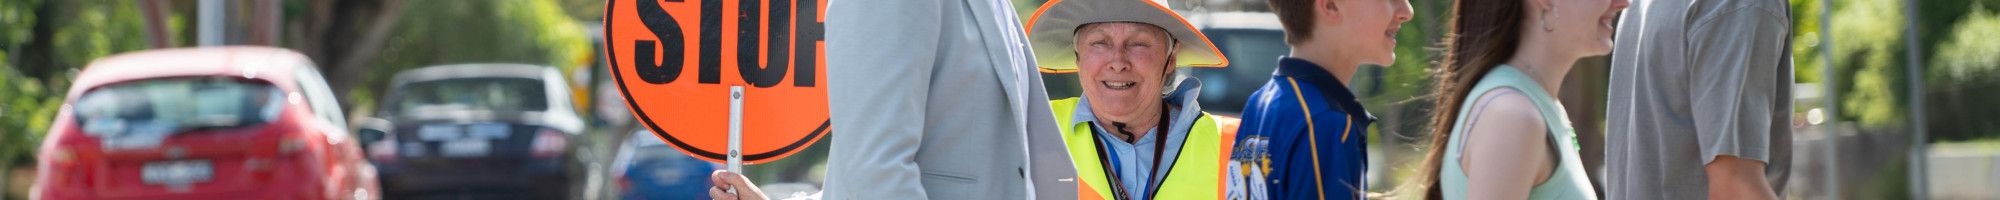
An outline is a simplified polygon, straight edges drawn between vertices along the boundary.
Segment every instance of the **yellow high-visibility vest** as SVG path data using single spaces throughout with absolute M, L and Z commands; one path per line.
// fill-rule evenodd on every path
M 1218 123 L 1214 121 L 1208 113 L 1202 112 L 1190 129 L 1185 141 L 1179 148 L 1179 155 L 1175 159 L 1174 165 L 1162 170 L 1170 170 L 1153 196 L 1144 199 L 1222 199 L 1226 188 L 1224 181 L 1226 166 L 1229 160 L 1227 153 L 1233 144 L 1234 136 L 1220 130 Z M 1068 151 L 1078 174 L 1080 199 L 1107 199 L 1113 194 L 1098 154 L 1098 143 L 1093 140 L 1094 134 L 1090 125 L 1082 123 L 1072 123 L 1072 115 L 1079 103 L 1079 98 L 1051 100 L 1050 104 L 1059 126 L 1071 126 L 1060 128 Z

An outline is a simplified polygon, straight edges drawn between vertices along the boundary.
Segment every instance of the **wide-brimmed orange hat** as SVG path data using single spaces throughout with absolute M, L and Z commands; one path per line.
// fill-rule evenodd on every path
M 1027 31 L 1039 68 L 1046 73 L 1067 73 L 1076 71 L 1075 29 L 1083 25 L 1102 22 L 1130 22 L 1150 24 L 1166 30 L 1179 45 L 1175 53 L 1177 60 L 1173 65 L 1180 66 L 1207 67 L 1225 67 L 1228 61 L 1205 35 L 1196 29 L 1182 17 L 1163 3 L 1144 0 L 1051 0 L 1039 8 L 1029 21 Z

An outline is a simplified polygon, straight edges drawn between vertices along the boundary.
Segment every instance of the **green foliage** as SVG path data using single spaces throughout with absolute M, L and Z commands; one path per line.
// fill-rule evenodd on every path
M 1844 117 L 1853 119 L 1865 127 L 1885 127 L 1904 124 L 1906 112 L 1903 95 L 1905 65 L 1903 35 L 1905 24 L 1900 2 L 1892 0 L 1868 0 L 1864 1 L 1846 1 L 1849 5 L 1838 8 L 1832 19 L 1840 24 L 1831 27 L 1840 45 L 1834 45 L 1833 51 L 1839 72 L 1845 76 L 1847 85 L 1841 87 L 1848 91 L 1842 93 L 1841 110 Z
M 7 1 L 0 1 L 0 24 L 10 28 L 0 29 L 0 47 L 12 47 L 13 45 L 28 41 L 31 37 L 30 29 L 24 27 L 32 27 L 37 19 L 37 17 L 33 11 L 43 3 L 41 0 L 11 0 Z
M 1917 13 L 1917 25 L 1920 43 L 1929 49 L 1923 52 L 1939 52 L 1939 48 L 1950 40 L 1954 35 L 1952 31 L 1961 20 L 1971 19 L 1970 14 L 1975 11 L 1983 10 L 1989 13 L 2000 10 L 2000 0 L 1917 0 L 1913 2 L 1921 12 Z
M 1819 18 L 1821 11 L 1824 7 L 1819 0 L 1790 0 L 1792 24 L 1794 24 L 1792 52 L 1795 76 L 1795 82 L 1804 83 L 1819 83 L 1823 79 L 1822 72 L 1824 62 L 1820 56 L 1822 48 L 1820 35 L 1822 31 Z
M 1837 115 L 1841 121 L 1857 122 L 1861 127 L 1895 127 L 1905 125 L 1907 121 L 1904 60 L 1905 45 L 1902 33 L 1906 26 L 1901 0 L 1854 0 L 1832 1 L 1833 5 L 1819 5 L 1817 0 L 1792 0 L 1795 31 L 1794 59 L 1795 77 L 1804 82 L 1825 82 L 1821 79 L 1826 58 L 1821 51 L 1832 51 L 1835 78 L 1832 87 L 1836 87 L 1840 104 Z M 1820 9 L 1829 8 L 1834 12 L 1829 13 L 1833 23 L 1830 27 L 1819 23 Z M 1821 41 L 1821 34 L 1830 34 L 1833 41 Z
M 28 162 L 18 162 L 32 157 L 42 137 L 49 127 L 62 100 L 60 96 L 46 88 L 36 79 L 22 76 L 10 65 L 6 64 L 4 54 L 0 54 L 0 166 L 26 165 Z
M 75 0 L 67 1 L 12 0 L 0 2 L 0 28 L 0 45 L 0 166 L 24 165 L 22 161 L 32 157 L 41 137 L 46 133 L 60 107 L 64 92 L 77 69 L 94 59 L 116 53 L 146 48 L 142 17 L 134 1 L 114 0 Z
M 605 1 L 599 0 L 557 0 L 561 8 L 570 18 L 577 21 L 592 22 L 599 22 L 602 18 L 603 12 L 606 8 Z
M 566 17 L 563 11 L 554 5 L 554 0 L 514 0 L 510 1 L 411 1 L 395 31 L 376 66 L 392 69 L 464 62 L 513 62 L 548 65 L 571 69 L 589 56 L 590 46 L 581 26 Z M 392 74 L 395 70 L 377 70 Z
M 1930 62 L 1932 69 L 1929 75 L 1932 80 L 1943 81 L 1961 81 L 1971 79 L 1983 74 L 2000 73 L 2000 58 L 2000 41 L 1985 37 L 2000 35 L 2000 17 L 1985 10 L 1978 10 L 1973 12 L 1954 26 L 1945 42 L 1940 43 Z
M 1864 127 L 1882 128 L 1905 125 L 1909 100 L 1905 70 L 1906 48 L 1904 32 L 1907 28 L 1902 0 L 1833 0 L 1831 5 L 1819 5 L 1820 0 L 1791 0 L 1796 33 L 1794 51 L 1797 77 L 1800 82 L 1820 82 L 1825 61 L 1820 51 L 1826 50 L 1822 44 L 1832 44 L 1838 90 L 1841 102 L 1840 120 L 1859 122 Z M 1997 137 L 1993 134 L 2000 127 L 1988 113 L 2000 112 L 2000 106 L 1990 106 L 1992 100 L 2000 99 L 2000 94 L 1991 93 L 2000 86 L 2000 55 L 2000 42 L 1985 38 L 2000 34 L 2000 21 L 1993 13 L 2000 10 L 2000 0 L 1923 0 L 1911 2 L 1921 12 L 1915 13 L 1919 52 L 1924 54 L 1926 92 L 1927 127 L 1935 139 L 1954 140 Z M 1821 41 L 1820 8 L 1832 7 L 1832 41 Z
M 89 1 L 80 1 L 62 18 L 73 21 L 56 29 L 56 34 L 49 38 L 53 42 L 62 66 L 81 66 L 94 59 L 118 53 L 149 48 L 145 35 L 143 16 L 135 1 L 113 0 L 93 0 Z

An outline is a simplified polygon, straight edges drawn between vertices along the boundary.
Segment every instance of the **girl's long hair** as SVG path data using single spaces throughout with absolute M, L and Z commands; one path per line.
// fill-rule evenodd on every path
M 1487 73 L 1513 56 L 1520 40 L 1526 16 L 1526 3 L 1522 0 L 1456 0 L 1452 8 L 1448 32 L 1444 41 L 1445 51 L 1443 63 L 1435 72 L 1436 87 L 1433 96 L 1437 98 L 1430 125 L 1432 134 L 1431 146 L 1422 168 L 1424 176 L 1418 182 L 1429 199 L 1441 199 L 1441 189 L 1438 185 L 1442 160 L 1462 103 L 1466 103 L 1471 88 Z

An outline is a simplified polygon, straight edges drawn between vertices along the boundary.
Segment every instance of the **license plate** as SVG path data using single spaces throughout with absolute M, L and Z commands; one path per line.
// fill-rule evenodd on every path
M 209 181 L 212 177 L 214 173 L 210 162 L 206 160 L 177 160 L 173 161 L 166 161 L 150 162 L 145 164 L 142 173 L 142 178 L 145 183 L 156 185 L 185 185 Z
M 482 139 L 462 139 L 453 141 L 441 142 L 439 154 L 448 157 L 482 157 L 488 155 L 491 148 L 489 141 Z
M 454 140 L 463 137 L 461 127 L 454 125 L 425 125 L 419 127 L 417 134 L 420 140 L 427 141 L 445 141 Z

